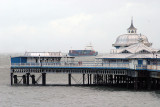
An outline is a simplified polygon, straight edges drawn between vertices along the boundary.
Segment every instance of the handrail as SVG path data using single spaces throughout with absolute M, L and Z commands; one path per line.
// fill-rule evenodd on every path
M 134 65 L 134 68 L 131 68 L 129 65 L 129 63 L 104 63 L 100 62 L 102 63 L 98 62 L 82 62 L 78 61 L 80 62 L 61 62 L 45 63 L 13 63 L 12 62 L 11 67 L 101 67 L 116 68 L 125 68 L 139 70 L 143 69 L 152 70 L 160 70 L 160 65 Z
M 119 64 L 113 64 L 105 63 L 101 63 L 91 62 L 93 63 L 89 62 L 90 63 L 86 62 L 68 62 L 70 63 L 64 62 L 60 62 L 56 63 L 12 63 L 11 66 L 14 67 L 18 67 L 16 66 L 23 67 L 29 67 L 33 66 L 34 68 L 34 66 L 41 67 L 39 66 L 48 67 L 107 67 L 122 68 L 129 68 L 129 64 L 121 64 L 123 63 Z
M 160 65 L 148 65 L 147 68 L 149 70 L 160 70 Z

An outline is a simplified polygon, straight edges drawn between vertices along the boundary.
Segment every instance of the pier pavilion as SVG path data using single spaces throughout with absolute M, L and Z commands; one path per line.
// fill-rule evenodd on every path
M 133 26 L 133 21 L 131 21 L 131 26 L 127 30 L 127 34 L 119 35 L 116 41 L 113 45 L 116 49 L 112 49 L 110 53 L 106 55 L 101 57 L 97 57 L 94 62 L 80 62 L 74 61 L 74 57 L 62 56 L 61 53 L 48 52 L 46 53 L 26 53 L 25 55 L 16 57 L 11 57 L 11 85 L 46 85 L 46 74 L 54 73 L 52 74 L 61 73 L 68 74 L 68 86 L 74 85 L 72 83 L 73 77 L 72 79 L 72 74 L 78 74 L 82 75 L 82 84 L 76 84 L 79 85 L 97 85 L 116 86 L 129 88 L 140 89 L 160 89 L 160 50 L 152 48 L 152 43 L 149 42 L 146 36 L 137 33 L 137 29 Z M 67 58 L 67 61 L 62 61 L 61 59 L 62 57 Z M 38 77 L 35 77 L 35 74 L 42 74 Z M 38 81 L 41 79 L 41 82 Z

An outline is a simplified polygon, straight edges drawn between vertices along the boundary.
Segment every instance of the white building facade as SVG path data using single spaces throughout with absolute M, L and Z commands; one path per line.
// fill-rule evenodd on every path
M 110 65 L 114 65 L 118 66 L 119 65 L 128 66 L 128 68 L 133 69 L 135 69 L 139 67 L 143 67 L 147 69 L 147 66 L 156 65 L 160 64 L 160 50 L 152 48 L 152 43 L 149 42 L 147 37 L 141 34 L 138 34 L 136 29 L 133 24 L 133 20 L 131 21 L 131 25 L 127 30 L 127 34 L 124 34 L 117 37 L 116 41 L 112 46 L 116 48 L 117 49 L 113 49 L 109 52 L 111 53 L 106 55 L 106 56 L 96 58 L 103 61 L 103 65 L 107 64 Z

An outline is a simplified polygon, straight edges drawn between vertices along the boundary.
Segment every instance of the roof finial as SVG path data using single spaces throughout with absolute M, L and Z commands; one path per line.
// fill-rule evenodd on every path
M 133 15 L 131 18 L 131 23 L 133 26 Z
M 133 17 L 131 17 L 131 24 L 129 28 L 127 29 L 128 33 L 136 33 L 136 30 L 138 30 L 134 27 L 133 22 Z

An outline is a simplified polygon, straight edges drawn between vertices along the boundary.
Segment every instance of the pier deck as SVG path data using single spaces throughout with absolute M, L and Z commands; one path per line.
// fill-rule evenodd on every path
M 50 84 L 46 84 L 46 74 L 53 73 L 63 73 L 68 75 L 68 85 L 71 86 L 72 84 L 72 74 L 78 74 L 82 75 L 83 79 L 82 80 L 82 84 L 76 84 L 79 85 L 87 85 L 91 86 L 98 85 L 117 86 L 129 88 L 140 89 L 160 89 L 160 66 L 150 65 L 144 65 L 138 66 L 140 65 L 135 65 L 134 69 L 130 68 L 129 64 L 107 64 L 103 63 L 87 62 L 83 62 L 79 64 L 76 62 L 72 63 L 68 63 L 60 62 L 58 63 L 15 63 L 17 64 L 12 63 L 11 66 L 11 85 L 38 85 L 48 85 Z M 37 73 L 42 75 L 38 77 L 35 77 Z M 39 82 L 40 78 L 43 81 Z M 59 86 L 57 84 L 53 84 L 51 85 L 55 85 Z

